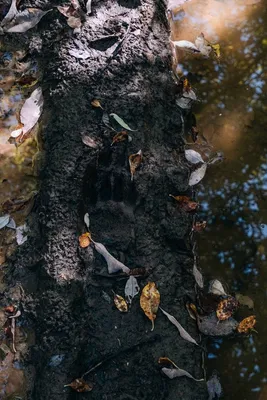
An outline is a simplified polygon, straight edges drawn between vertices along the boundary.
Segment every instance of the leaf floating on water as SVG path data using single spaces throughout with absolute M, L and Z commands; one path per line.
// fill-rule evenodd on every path
M 229 319 L 232 315 L 237 309 L 239 305 L 238 301 L 233 297 L 232 296 L 225 299 L 221 300 L 219 304 L 218 305 L 216 312 L 217 317 L 220 321 L 224 320 Z
M 137 131 L 132 129 L 131 129 L 128 124 L 124 122 L 124 120 L 117 115 L 118 114 L 112 113 L 109 115 L 111 116 L 115 119 L 117 123 L 123 127 L 125 129 L 131 131 Z
M 165 311 L 160 307 L 161 311 L 165 314 L 171 323 L 175 325 L 178 330 L 180 334 L 183 339 L 196 345 L 199 346 L 195 339 L 188 333 L 176 319 L 176 318 L 171 315 Z
M 129 274 L 130 270 L 129 268 L 119 261 L 108 252 L 104 245 L 100 243 L 94 242 L 94 246 L 96 251 L 104 257 L 107 263 L 108 267 L 108 272 L 111 274 L 120 271 L 121 269 L 124 273 Z
M 202 54 L 207 57 L 209 57 L 210 53 L 211 53 L 212 49 L 209 43 L 205 38 L 203 33 L 202 33 L 196 38 L 195 43 L 196 47 L 198 48 L 201 53 Z
M 197 316 L 197 322 L 200 332 L 208 336 L 214 336 L 223 337 L 228 336 L 234 334 L 235 331 L 238 325 L 237 321 L 234 318 L 230 317 L 230 318 L 226 320 L 218 321 L 215 311 L 207 316 Z
M 93 385 L 90 383 L 89 385 L 84 379 L 80 378 L 78 378 L 74 380 L 74 381 L 67 385 L 64 385 L 64 387 L 70 387 L 74 390 L 80 393 L 87 392 L 91 391 L 93 389 Z
M 198 208 L 199 204 L 199 203 L 192 201 L 189 197 L 185 196 L 174 196 L 170 194 L 169 196 L 175 199 L 179 204 L 182 209 L 188 212 L 194 211 Z
M 6 215 L 1 216 L 0 219 L 0 229 L 4 228 L 9 223 L 10 217 L 7 213 Z
M 206 227 L 207 223 L 206 221 L 201 221 L 203 222 L 196 222 L 193 226 L 193 231 L 198 232 L 199 232 L 203 231 Z
M 205 380 L 203 379 L 197 379 L 195 378 L 189 373 L 187 371 L 176 366 L 176 368 L 172 368 L 172 369 L 163 367 L 161 371 L 169 378 L 172 379 L 185 376 L 198 382 L 203 381 Z
M 96 99 L 94 99 L 91 101 L 91 105 L 96 108 L 100 108 L 103 109 L 103 107 L 101 105 L 100 101 Z
M 220 44 L 211 44 L 210 42 L 210 45 L 214 54 L 216 57 L 217 58 L 219 59 L 221 55 L 220 50 Z
M 253 309 L 254 307 L 254 303 L 253 301 L 249 296 L 245 296 L 239 293 L 238 292 L 235 296 L 236 298 L 240 304 L 241 305 L 247 306 L 249 309 Z
M 255 314 L 244 319 L 239 323 L 237 327 L 237 331 L 240 333 L 248 333 L 252 330 L 253 330 L 256 323 L 256 319 Z
M 223 286 L 219 280 L 214 280 L 210 282 L 209 289 L 209 293 L 213 293 L 213 294 L 221 296 L 223 295 L 227 295 L 227 294 L 224 289 Z
M 18 13 L 17 6 L 16 7 L 17 0 L 12 0 L 12 2 L 10 8 L 8 12 L 2 21 L 0 25 L 0 26 L 4 28 L 7 25 L 12 21 L 17 14 Z
M 152 322 L 152 327 L 151 331 L 155 330 L 154 329 L 154 320 L 156 319 L 156 315 L 159 307 L 160 301 L 160 294 L 156 287 L 155 283 L 154 282 L 150 282 L 143 288 L 142 293 L 140 299 L 140 305 L 143 310 L 145 314 Z
M 194 261 L 193 270 L 193 274 L 195 278 L 195 280 L 199 287 L 202 288 L 204 287 L 203 277 L 201 273 L 198 269 L 195 262 Z
M 207 387 L 209 395 L 209 399 L 207 400 L 215 400 L 220 398 L 223 393 L 221 384 L 216 372 L 214 370 L 212 375 L 207 382 Z
M 200 53 L 200 51 L 196 46 L 195 44 L 189 41 L 185 40 L 180 40 L 182 41 L 172 41 L 173 45 L 178 48 L 187 52 L 194 53 Z
M 137 280 L 134 276 L 130 276 L 126 283 L 125 290 L 125 296 L 126 300 L 130 305 L 131 303 L 133 298 L 139 293 L 140 289 Z
M 136 170 L 140 165 L 142 161 L 142 151 L 140 150 L 135 154 L 133 154 L 129 156 L 129 162 L 131 175 L 131 179 L 133 182 L 133 178 Z
M 195 150 L 189 149 L 190 150 L 185 150 L 185 156 L 188 161 L 194 164 L 200 163 L 204 163 L 204 161 L 201 155 L 197 152 Z
M 117 309 L 121 312 L 127 312 L 128 310 L 128 306 L 125 300 L 122 296 L 118 295 L 117 294 L 113 292 L 114 294 L 114 302 Z
M 207 166 L 207 165 L 205 162 L 201 167 L 191 173 L 189 180 L 189 186 L 193 186 L 199 183 L 204 177 L 206 172 Z
M 79 239 L 79 243 L 81 248 L 85 248 L 89 246 L 91 242 L 91 234 L 88 232 L 85 233 L 81 235 L 80 235 Z
M 4 27 L 4 31 L 11 33 L 23 33 L 36 26 L 44 15 L 48 13 L 50 10 L 45 11 L 35 8 L 28 8 L 23 11 L 16 14 L 12 21 Z
M 124 141 L 128 138 L 128 134 L 127 131 L 124 131 L 117 133 L 113 138 L 111 146 L 115 143 L 119 142 Z

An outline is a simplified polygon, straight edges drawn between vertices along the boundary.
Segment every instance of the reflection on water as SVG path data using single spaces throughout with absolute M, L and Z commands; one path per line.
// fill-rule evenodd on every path
M 200 218 L 208 221 L 207 229 L 199 236 L 200 265 L 207 278 L 212 277 L 220 279 L 227 284 L 229 292 L 250 296 L 254 300 L 258 334 L 243 338 L 210 340 L 208 362 L 209 376 L 214 368 L 220 373 L 224 392 L 224 398 L 246 400 L 267 400 L 267 364 L 265 360 L 267 349 L 267 262 L 266 258 L 267 242 L 267 137 L 266 133 L 267 119 L 267 8 L 263 1 L 254 5 L 245 5 L 254 1 L 244 2 L 225 0 L 191 0 L 175 10 L 177 21 L 173 22 L 173 39 L 178 40 L 193 40 L 202 31 L 210 42 L 220 42 L 222 55 L 219 61 L 214 59 L 188 55 L 179 60 L 178 71 L 188 76 L 201 101 L 194 108 L 199 129 L 214 149 L 224 151 L 225 161 L 218 165 L 210 166 L 204 179 L 198 190 L 198 199 L 202 205 Z M 200 151 L 205 148 L 195 144 L 192 148 Z M 253 313 L 248 308 L 246 315 Z

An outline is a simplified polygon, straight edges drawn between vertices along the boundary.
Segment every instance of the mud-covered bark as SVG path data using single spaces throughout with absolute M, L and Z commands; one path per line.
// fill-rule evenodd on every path
M 90 228 L 94 240 L 103 243 L 111 253 L 130 268 L 144 267 L 151 271 L 149 277 L 138 280 L 141 288 L 149 281 L 155 281 L 161 295 L 161 306 L 175 316 L 194 338 L 199 339 L 194 321 L 189 318 L 185 308 L 185 301 L 195 296 L 192 269 L 193 262 L 188 235 L 191 229 L 192 220 L 190 216 L 180 211 L 168 196 L 188 193 L 189 169 L 184 160 L 181 119 L 175 101 L 175 87 L 171 73 L 171 53 L 169 45 L 169 35 L 164 3 L 159 0 L 147 0 L 107 1 L 92 1 L 92 12 L 79 34 L 66 26 L 66 20 L 55 9 L 45 17 L 29 40 L 32 51 L 39 54 L 44 72 L 42 84 L 45 100 L 42 133 L 46 161 L 40 176 L 40 190 L 35 208 L 30 218 L 32 235 L 16 256 L 9 279 L 13 285 L 20 282 L 24 290 L 22 297 L 23 323 L 34 328 L 36 335 L 36 344 L 31 347 L 26 363 L 26 371 L 29 378 L 28 398 L 37 400 L 92 399 L 122 400 L 130 399 L 199 400 L 206 398 L 205 383 L 192 381 L 186 378 L 171 380 L 161 375 L 157 359 L 166 355 L 197 378 L 203 378 L 201 349 L 183 340 L 176 329 L 159 310 L 154 332 L 150 332 L 151 324 L 140 308 L 139 301 L 136 297 L 129 313 L 121 313 L 103 297 L 103 291 L 112 296 L 112 290 L 123 296 L 126 279 L 108 276 L 104 259 L 90 248 L 79 249 L 78 238 L 84 231 L 83 216 L 87 211 L 90 215 Z M 132 141 L 119 143 L 111 147 L 113 132 L 102 124 L 102 110 L 93 108 L 90 103 L 93 98 L 99 99 L 106 112 L 119 114 L 135 131 L 131 133 Z M 95 385 L 91 393 L 79 394 L 64 386 L 99 362 L 114 355 L 86 378 Z M 131 183 L 128 156 L 142 149 L 144 156 L 143 162 Z M 85 146 L 81 139 L 84 134 L 97 136 L 102 142 L 102 147 L 97 150 Z M 69 49 L 90 48 L 93 54 L 86 60 L 79 60 L 69 54 Z M 38 2 L 34 5 L 49 8 L 49 4 Z M 123 40 L 119 47 L 111 47 Z

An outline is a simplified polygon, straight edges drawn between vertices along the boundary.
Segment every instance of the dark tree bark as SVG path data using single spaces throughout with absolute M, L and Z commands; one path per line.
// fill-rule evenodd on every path
M 161 306 L 176 317 L 192 336 L 198 339 L 195 325 L 185 310 L 185 302 L 188 296 L 194 301 L 195 293 L 192 271 L 193 261 L 188 235 L 191 229 L 192 217 L 181 212 L 168 195 L 185 194 L 188 189 L 189 167 L 185 164 L 180 115 L 175 104 L 175 86 L 171 72 L 171 54 L 165 4 L 160 0 L 101 0 L 92 2 L 92 12 L 78 35 L 66 26 L 66 19 L 55 9 L 40 22 L 37 28 L 25 35 L 32 52 L 38 52 L 44 72 L 42 85 L 45 99 L 42 135 L 44 145 L 45 163 L 40 175 L 40 191 L 30 222 L 32 235 L 13 260 L 13 269 L 9 276 L 10 284 L 21 283 L 24 293 L 21 298 L 24 322 L 35 329 L 36 341 L 27 358 L 28 398 L 37 400 L 92 399 L 124 400 L 129 399 L 200 400 L 206 398 L 205 383 L 192 381 L 187 378 L 170 380 L 162 375 L 157 361 L 159 357 L 167 356 L 198 379 L 203 377 L 201 349 L 183 340 L 175 328 L 159 310 L 154 332 L 150 332 L 151 324 L 140 308 L 139 299 L 135 298 L 130 312 L 123 314 L 103 298 L 103 290 L 112 297 L 112 290 L 123 296 L 126 279 L 100 276 L 108 273 L 104 259 L 91 248 L 79 249 L 78 236 L 84 232 L 83 215 L 89 211 L 93 239 L 104 244 L 113 255 L 131 268 L 144 267 L 151 270 L 149 277 L 138 281 L 142 289 L 149 280 L 155 282 L 161 294 Z M 132 141 L 119 143 L 111 147 L 113 132 L 102 123 L 102 110 L 90 106 L 93 98 L 99 99 L 107 113 L 116 112 L 136 131 L 131 133 Z M 108 358 L 106 362 L 85 378 L 95 386 L 90 394 L 78 394 L 64 386 L 99 362 Z M 131 183 L 128 157 L 140 149 L 144 152 L 144 160 Z M 82 138 L 84 134 L 97 136 L 102 142 L 101 149 L 93 149 L 83 145 Z M 69 54 L 69 49 L 89 48 L 92 54 L 87 60 L 79 60 Z M 22 6 L 33 5 L 50 9 L 51 4 L 42 2 L 30 3 L 21 1 Z M 61 355 L 60 362 L 54 362 L 57 355 Z

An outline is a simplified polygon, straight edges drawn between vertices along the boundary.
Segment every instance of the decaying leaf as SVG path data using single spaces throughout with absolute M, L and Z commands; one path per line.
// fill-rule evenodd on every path
M 28 229 L 26 224 L 19 226 L 16 229 L 16 237 L 17 243 L 18 245 L 22 245 L 23 243 L 27 241 L 27 235 Z
M 111 116 L 115 119 L 117 123 L 123 127 L 125 129 L 131 131 L 137 131 L 132 129 L 131 129 L 128 124 L 124 122 L 124 120 L 117 115 L 118 114 L 112 113 L 109 115 Z
M 90 222 L 89 213 L 85 213 L 84 218 L 84 222 L 88 230 L 89 230 L 90 224 Z
M 207 167 L 207 165 L 205 162 L 203 165 L 191 173 L 189 180 L 189 186 L 193 186 L 197 184 L 202 180 L 205 175 Z
M 135 154 L 133 154 L 129 156 L 129 162 L 131 175 L 131 179 L 133 182 L 133 178 L 136 170 L 140 165 L 142 161 L 142 151 L 140 150 Z
M 255 314 L 244 319 L 239 323 L 237 327 L 237 331 L 240 333 L 248 333 L 252 330 L 253 330 L 256 323 L 256 319 Z
M 202 288 L 204 287 L 203 277 L 201 273 L 198 269 L 196 265 L 196 262 L 194 262 L 193 269 L 193 274 L 195 278 L 195 280 L 199 287 Z
M 209 396 L 208 400 L 215 400 L 220 398 L 223 393 L 221 384 L 216 372 L 217 371 L 213 371 L 212 375 L 207 382 L 207 387 Z
M 254 307 L 254 303 L 252 299 L 248 296 L 245 296 L 239 293 L 238 292 L 235 296 L 241 306 L 242 305 L 246 306 L 250 309 L 253 309 Z
M 204 379 L 197 379 L 195 378 L 189 373 L 185 370 L 184 369 L 180 369 L 177 365 L 175 368 L 165 368 L 165 367 L 161 370 L 168 378 L 172 379 L 185 376 L 198 382 L 200 381 L 204 381 Z
M 209 293 L 213 293 L 213 294 L 221 296 L 223 295 L 227 295 L 227 294 L 224 289 L 223 286 L 220 281 L 216 279 L 217 280 L 212 280 L 209 285 Z
M 79 243 L 81 248 L 85 248 L 89 246 L 91 242 L 91 234 L 88 232 L 85 233 L 79 236 Z
M 180 40 L 182 41 L 172 41 L 173 45 L 178 48 L 187 52 L 192 53 L 200 53 L 200 51 L 196 46 L 195 44 L 189 41 L 185 40 Z
M 232 315 L 237 309 L 239 305 L 238 301 L 234 297 L 230 296 L 226 299 L 221 300 L 219 304 L 218 305 L 216 312 L 217 317 L 220 321 L 225 320 L 231 317 Z
M 0 217 L 0 229 L 1 229 L 8 225 L 10 219 L 10 215 L 6 214 Z
M 196 232 L 200 232 L 204 230 L 207 224 L 207 222 L 206 221 L 202 221 L 200 222 L 196 222 L 193 226 L 192 230 Z
M 66 387 L 70 387 L 77 392 L 81 393 L 86 392 L 88 392 L 92 390 L 93 389 L 93 385 L 91 383 L 89 384 L 82 378 L 78 378 L 69 384 L 63 386 Z
M 187 341 L 192 343 L 198 346 L 199 346 L 197 342 L 195 340 L 182 326 L 176 319 L 176 318 L 171 315 L 165 311 L 160 307 L 160 309 L 167 317 L 171 323 L 175 325 L 179 332 L 181 337 Z
M 186 306 L 187 310 L 190 317 L 191 318 L 195 320 L 197 320 L 197 311 L 195 305 L 188 302 L 187 301 Z
M 140 305 L 143 310 L 145 314 L 152 322 L 152 327 L 151 331 L 155 330 L 154 329 L 154 320 L 156 319 L 156 315 L 159 307 L 160 301 L 160 294 L 156 287 L 155 283 L 154 282 L 150 282 L 143 288 L 142 293 L 140 299 Z
M 128 138 L 128 134 L 127 131 L 124 131 L 117 133 L 113 138 L 111 146 L 115 143 L 119 142 L 124 141 Z
M 114 292 L 113 291 L 114 295 L 114 302 L 117 309 L 121 312 L 126 312 L 128 311 L 128 307 L 127 303 L 123 297 L 119 295 Z
M 4 31 L 11 33 L 23 33 L 36 26 L 44 15 L 48 13 L 50 10 L 45 11 L 35 8 L 28 8 L 16 14 L 13 19 L 4 26 Z
M 91 101 L 91 105 L 96 108 L 100 108 L 103 109 L 103 107 L 101 105 L 100 101 L 96 99 L 94 99 Z
M 174 196 L 170 194 L 169 196 L 175 199 L 179 204 L 182 209 L 187 212 L 195 211 L 198 208 L 199 204 L 199 203 L 192 201 L 189 197 L 185 196 Z
M 137 280 L 134 276 L 130 276 L 126 283 L 125 290 L 125 296 L 127 303 L 131 304 L 133 298 L 139 293 L 140 289 Z
M 79 2 L 75 0 L 71 0 L 71 4 L 70 5 L 62 6 L 57 6 L 58 11 L 66 17 L 67 17 L 67 24 L 72 28 L 80 28 L 82 24 L 82 20 L 80 19 L 84 19 L 84 14 L 80 6 Z
M 204 161 L 202 157 L 199 153 L 194 150 L 190 149 L 186 150 L 185 151 L 185 156 L 188 161 L 194 164 L 200 163 L 204 163 Z
M 104 245 L 100 243 L 94 242 L 94 246 L 96 251 L 104 257 L 107 263 L 108 267 L 108 272 L 111 274 L 120 271 L 121 269 L 124 273 L 129 274 L 130 270 L 128 267 L 119 261 L 108 252 Z

